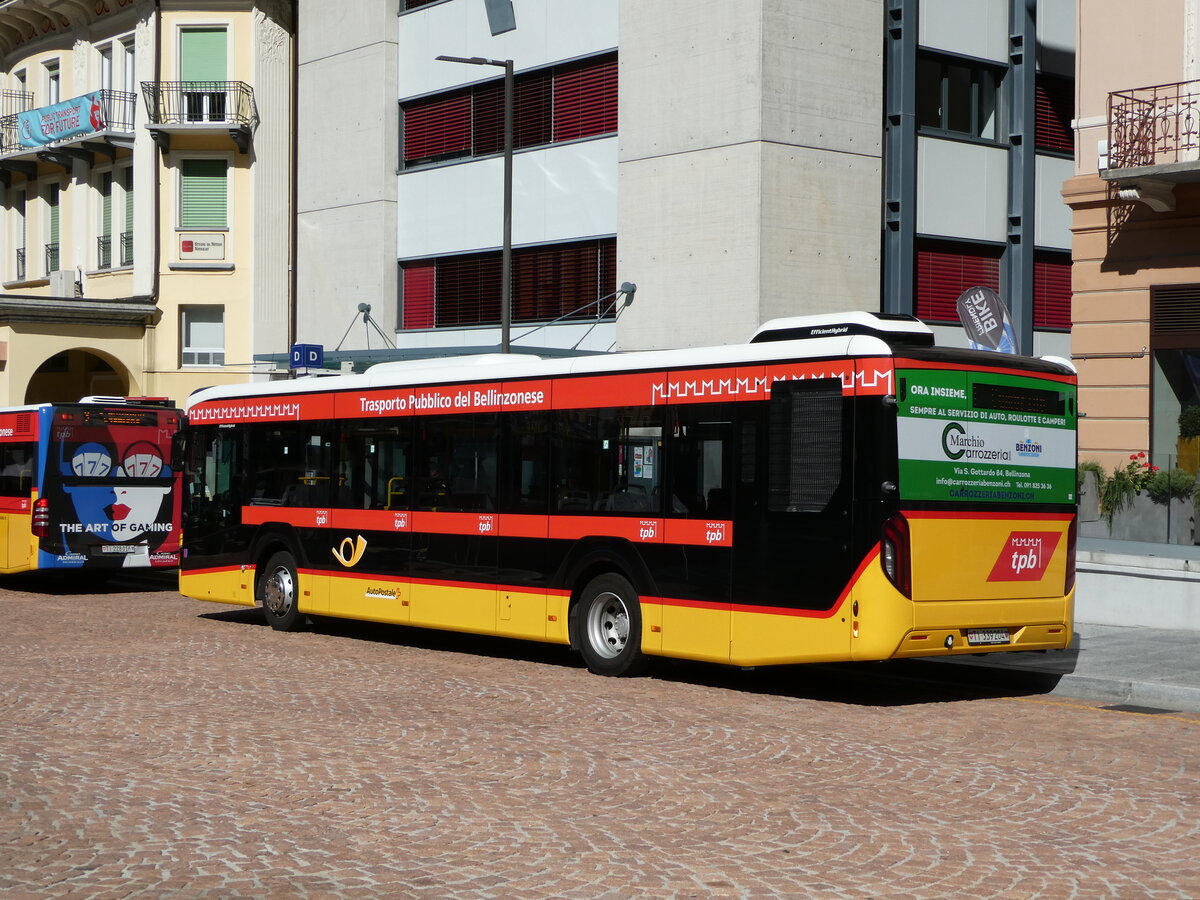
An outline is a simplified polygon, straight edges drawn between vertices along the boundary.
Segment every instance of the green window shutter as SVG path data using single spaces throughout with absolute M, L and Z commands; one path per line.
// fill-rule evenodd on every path
M 101 191 L 102 199 L 102 213 L 101 236 L 108 237 L 112 235 L 112 195 L 113 177 L 111 172 L 107 172 L 102 175 Z
M 183 30 L 181 36 L 180 81 L 224 81 L 228 79 L 226 28 L 196 28 Z
M 182 179 L 180 227 L 186 229 L 223 228 L 227 226 L 227 164 L 225 160 L 203 159 L 182 160 L 181 171 Z
M 125 169 L 124 179 L 125 193 L 125 231 L 129 232 L 133 232 L 134 214 L 134 192 L 133 171 L 132 166 Z
M 60 214 L 59 201 L 60 187 L 57 185 L 50 185 L 48 194 L 49 216 L 49 244 L 58 244 L 60 233 Z

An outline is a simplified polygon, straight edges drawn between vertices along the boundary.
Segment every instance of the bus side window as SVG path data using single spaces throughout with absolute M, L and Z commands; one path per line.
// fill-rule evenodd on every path
M 412 455 L 411 420 L 402 423 L 352 422 L 345 426 L 340 443 L 338 485 L 334 495 L 335 506 L 362 509 L 407 509 L 409 504 L 410 462 Z
M 632 408 L 628 409 L 598 409 L 561 412 L 555 418 L 552 477 L 555 510 L 561 512 L 583 512 L 634 515 L 659 514 L 662 509 L 662 409 Z
M 416 424 L 417 437 L 416 444 L 415 506 L 422 509 L 460 511 L 495 511 L 496 503 L 499 420 L 495 413 L 470 415 L 421 417 Z
M 671 490 L 669 513 L 688 517 L 726 519 L 732 518 L 732 492 L 733 432 L 732 411 L 726 404 L 705 404 L 673 407 L 674 418 L 669 442 Z
M 772 387 L 769 405 L 768 444 L 768 510 L 775 512 L 819 512 L 824 510 L 841 484 L 843 468 L 842 445 L 844 399 L 840 378 L 805 381 L 778 381 Z
M 34 444 L 29 443 L 17 443 L 13 444 L 0 445 L 0 495 L 11 497 L 30 497 L 33 481 Z
M 502 469 L 506 478 L 500 486 L 500 508 L 502 512 L 513 512 L 529 514 L 543 514 L 547 513 L 548 451 L 550 418 L 547 412 L 516 412 L 505 417 L 505 459 Z

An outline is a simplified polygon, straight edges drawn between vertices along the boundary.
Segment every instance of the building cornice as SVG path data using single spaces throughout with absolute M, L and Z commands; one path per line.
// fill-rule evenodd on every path
M 52 297 L 8 294 L 0 294 L 0 324 L 27 322 L 46 324 L 75 324 L 143 328 L 153 323 L 158 311 L 153 297 L 130 297 L 109 299 Z

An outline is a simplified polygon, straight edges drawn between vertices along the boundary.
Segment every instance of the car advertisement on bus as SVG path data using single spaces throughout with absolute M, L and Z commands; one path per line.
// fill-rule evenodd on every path
M 1066 504 L 1076 503 L 1075 385 L 1055 380 L 998 373 L 931 369 L 901 369 L 897 370 L 899 492 L 902 500 Z

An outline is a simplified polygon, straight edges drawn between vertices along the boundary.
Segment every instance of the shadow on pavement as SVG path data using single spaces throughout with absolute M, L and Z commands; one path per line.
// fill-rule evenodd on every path
M 178 591 L 178 572 L 174 569 L 162 571 L 150 570 L 127 570 L 114 568 L 110 569 L 92 569 L 68 572 L 51 570 L 0 576 L 0 589 L 12 591 L 53 596 Z
M 653 658 L 649 678 L 751 693 L 868 706 L 900 706 L 1046 694 L 1053 690 L 1062 676 L 1073 671 L 1078 649 L 1051 653 L 990 654 L 986 657 L 971 656 L 877 662 L 772 666 L 746 670 L 716 664 Z M 312 630 L 320 634 L 425 650 L 534 663 L 570 669 L 583 668 L 580 658 L 564 646 L 490 636 L 331 618 L 315 618 Z M 233 624 L 268 627 L 260 609 L 246 608 L 202 614 L 201 618 Z

